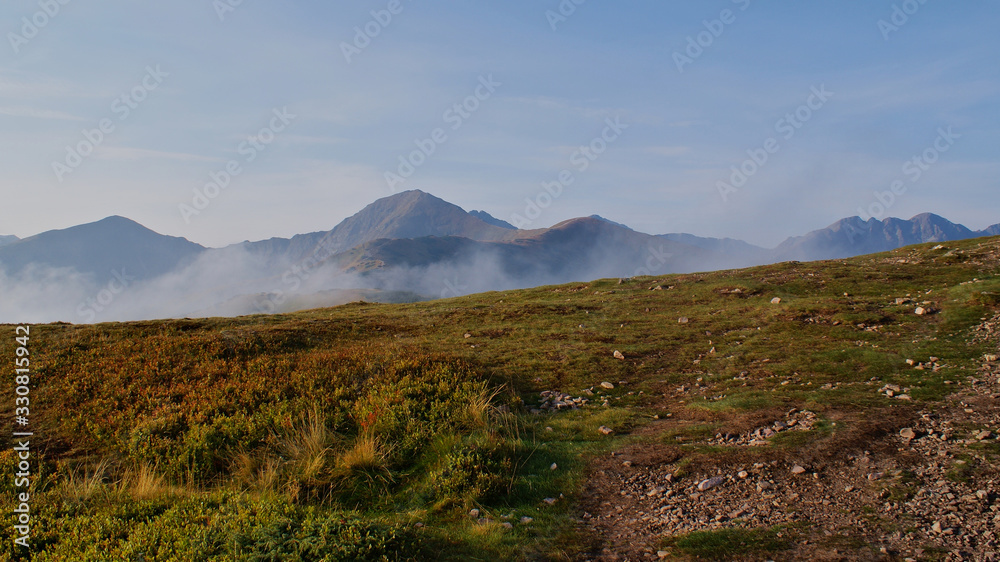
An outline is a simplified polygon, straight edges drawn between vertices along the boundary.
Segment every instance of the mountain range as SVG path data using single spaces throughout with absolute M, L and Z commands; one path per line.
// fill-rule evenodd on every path
M 1000 224 L 977 232 L 928 212 L 908 220 L 845 218 L 825 228 L 786 240 L 771 250 L 738 240 L 709 238 L 680 233 L 649 235 L 596 215 L 568 220 L 547 228 L 522 231 L 482 210 L 470 212 L 422 191 L 407 191 L 376 201 L 329 230 L 209 249 L 182 238 L 160 235 L 127 218 L 115 216 L 93 223 L 21 238 L 0 236 L 0 290 L 6 297 L 17 296 L 19 307 L 0 305 L 0 322 L 121 320 L 173 316 L 234 315 L 340 304 L 361 295 L 368 300 L 406 300 L 455 296 L 471 293 L 595 279 L 736 268 L 790 260 L 805 261 L 842 258 L 889 250 L 913 244 L 1000 235 Z

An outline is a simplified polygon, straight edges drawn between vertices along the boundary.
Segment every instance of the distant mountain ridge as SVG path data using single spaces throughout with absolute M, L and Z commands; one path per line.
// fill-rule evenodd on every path
M 907 245 L 1000 235 L 1000 223 L 978 232 L 928 212 L 908 220 L 845 218 L 823 229 L 787 239 L 772 250 L 738 240 L 709 238 L 680 233 L 649 235 L 597 215 L 567 220 L 548 228 L 522 231 L 484 211 L 469 212 L 423 191 L 410 191 L 379 199 L 327 231 L 232 245 L 220 249 L 206 248 L 182 238 L 161 235 L 118 215 L 90 224 L 47 232 L 21 240 L 4 237 L 0 243 L 0 268 L 9 276 L 46 268 L 80 273 L 101 282 L 118 272 L 140 281 L 168 278 L 188 286 L 169 313 L 188 302 L 199 304 L 192 312 L 232 311 L 264 297 L 278 305 L 246 309 L 244 313 L 287 309 L 290 303 L 322 303 L 345 294 L 374 295 L 361 289 L 436 297 L 612 277 L 626 277 L 737 268 L 792 260 L 805 261 L 842 258 L 891 250 Z M 149 298 L 167 298 L 154 291 Z
M 0 235 L 0 247 L 17 241 L 20 239 L 16 236 L 10 235 Z
M 112 216 L 96 222 L 60 230 L 49 231 L 4 245 L 0 249 L 0 263 L 7 274 L 19 274 L 32 264 L 42 264 L 54 268 L 71 268 L 80 273 L 106 277 L 116 270 L 136 279 L 149 279 L 174 271 L 203 252 L 206 248 L 182 238 L 161 235 L 127 218 Z
M 506 221 L 497 218 L 484 211 L 474 210 L 469 212 L 469 214 L 489 224 L 511 230 L 515 230 L 518 228 Z
M 773 250 L 773 258 L 778 261 L 796 260 L 805 261 L 843 258 L 892 250 L 900 247 L 927 242 L 941 242 L 1000 234 L 1000 224 L 992 226 L 982 231 L 973 231 L 962 225 L 953 223 L 942 217 L 931 213 L 924 213 L 907 220 L 887 218 L 880 221 L 873 218 L 865 221 L 858 217 L 845 218 L 824 229 L 813 231 L 803 236 L 790 238 Z

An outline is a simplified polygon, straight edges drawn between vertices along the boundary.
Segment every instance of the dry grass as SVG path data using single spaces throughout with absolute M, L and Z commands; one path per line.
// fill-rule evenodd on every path
M 118 485 L 118 491 L 139 500 L 151 500 L 170 495 L 177 495 L 182 491 L 178 488 L 170 485 L 164 477 L 157 472 L 156 467 L 146 464 L 127 469 Z
M 68 472 L 65 478 L 60 484 L 59 490 L 61 495 L 65 500 L 75 502 L 82 502 L 90 499 L 99 493 L 106 491 L 104 482 L 110 467 L 110 461 L 102 460 L 92 467 L 74 468 Z
M 381 475 L 388 476 L 388 469 L 386 465 L 387 455 L 383 450 L 383 446 L 377 437 L 370 433 L 366 432 L 358 436 L 351 447 L 342 452 L 338 457 L 336 465 L 338 474 L 345 478 L 358 473 L 365 473 L 371 475 Z

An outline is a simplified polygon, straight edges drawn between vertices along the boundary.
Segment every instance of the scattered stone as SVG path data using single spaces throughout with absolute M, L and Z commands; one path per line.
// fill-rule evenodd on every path
M 700 491 L 706 491 L 716 487 L 720 485 L 724 482 L 724 478 L 716 476 L 708 479 L 704 480 L 698 484 L 697 489 Z
M 867 477 L 869 481 L 875 481 L 879 480 L 884 477 L 884 473 L 882 472 L 873 472 L 875 473 L 870 473 Z
M 611 390 L 615 388 L 615 386 L 613 383 L 606 381 L 600 383 L 600 386 L 605 389 Z
M 984 356 L 985 361 L 990 362 L 997 362 L 998 360 L 998 356 L 996 355 L 989 354 Z
M 616 350 L 615 350 L 613 355 L 616 359 L 623 360 L 625 359 L 625 357 L 620 351 Z
M 795 465 L 791 470 L 792 474 L 796 474 L 797 475 L 802 474 L 806 472 L 805 468 L 799 465 Z
M 558 470 L 558 466 L 557 463 L 552 463 L 549 469 L 553 471 Z
M 689 323 L 689 318 L 685 317 L 681 317 L 678 321 L 679 324 L 685 324 Z
M 523 524 L 530 524 L 533 520 L 533 518 L 526 516 L 524 516 L 520 518 L 520 522 Z
M 472 337 L 473 336 L 469 333 L 465 333 L 464 336 L 465 339 L 468 339 Z
M 544 391 L 540 393 L 542 401 L 537 412 L 548 411 L 558 411 L 566 409 L 577 409 L 587 404 L 590 400 L 580 397 L 574 397 L 568 394 L 555 391 Z M 545 431 L 551 431 L 547 427 Z
M 991 431 L 987 430 L 982 430 L 984 431 L 981 431 L 976 434 L 976 438 L 981 441 L 982 441 L 990 439 L 993 435 Z
M 513 524 L 512 524 L 509 522 L 504 522 L 500 525 L 506 529 L 513 529 Z
M 604 435 L 609 435 L 613 433 L 613 430 L 605 426 L 599 426 L 598 431 Z
M 748 472 L 744 470 L 745 471 L 742 471 L 738 472 L 737 476 L 741 479 L 745 479 L 749 476 Z
M 479 509 L 471 509 L 469 513 L 469 516 L 474 519 L 478 519 L 481 513 Z
M 905 428 L 900 430 L 900 436 L 905 439 L 909 441 L 915 439 L 917 436 L 916 432 L 911 428 Z
M 551 498 L 546 498 L 542 501 L 550 506 L 555 504 L 558 500 L 555 498 L 553 498 L 549 497 Z
M 780 304 L 782 301 L 782 299 L 778 297 L 776 297 L 771 300 L 771 304 Z
M 919 316 L 922 316 L 927 314 L 927 310 L 925 308 L 921 307 L 917 307 L 915 310 L 915 314 Z

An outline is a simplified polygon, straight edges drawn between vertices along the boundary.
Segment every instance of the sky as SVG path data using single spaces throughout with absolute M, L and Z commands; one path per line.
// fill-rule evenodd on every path
M 0 209 L 0 233 L 25 237 L 121 214 L 159 232 L 213 246 L 330 229 L 371 202 L 403 190 L 421 189 L 469 210 L 480 209 L 529 229 L 595 213 L 648 233 L 686 232 L 704 236 L 737 238 L 768 247 L 849 216 L 906 218 L 931 211 L 977 230 L 1000 221 L 1000 5 L 994 0 L 842 0 L 837 2 L 524 0 L 497 2 L 374 0 L 350 2 L 231 0 L 126 1 L 8 0 L 0 6 L 0 166 L 5 204 Z

